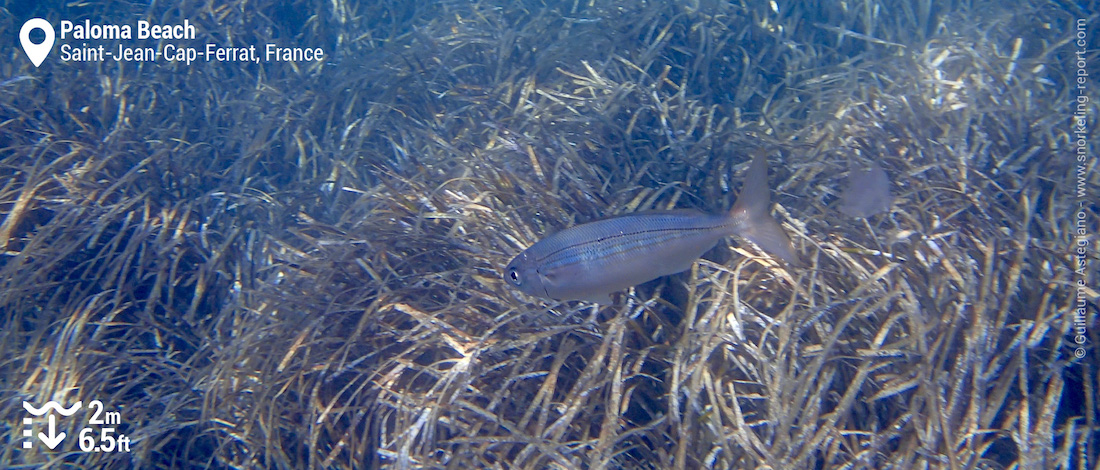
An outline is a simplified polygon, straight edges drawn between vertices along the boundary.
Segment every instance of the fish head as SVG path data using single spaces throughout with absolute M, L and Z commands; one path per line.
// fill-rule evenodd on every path
M 530 256 L 528 251 L 524 251 L 511 260 L 504 270 L 503 275 L 504 280 L 511 286 L 528 295 L 543 298 L 551 298 L 547 291 L 544 277 L 538 270 L 538 266 L 535 260 Z

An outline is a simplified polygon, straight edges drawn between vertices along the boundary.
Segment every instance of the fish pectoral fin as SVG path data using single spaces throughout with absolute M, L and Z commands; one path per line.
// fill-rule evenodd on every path
M 606 294 L 586 295 L 576 300 L 595 303 L 602 305 L 613 305 L 614 303 L 612 293 Z

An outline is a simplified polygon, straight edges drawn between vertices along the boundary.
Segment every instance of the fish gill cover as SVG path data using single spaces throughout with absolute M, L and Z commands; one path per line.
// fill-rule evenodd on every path
M 274 42 L 324 48 L 324 60 L 309 62 L 63 62 L 52 56 L 37 68 L 14 46 L 0 64 L 0 382 L 5 440 L 0 466 L 134 468 L 1083 468 L 1096 466 L 1098 451 L 1096 284 L 1097 205 L 1080 202 L 1072 189 L 1078 174 L 1086 191 L 1097 190 L 1095 139 L 1081 137 L 1087 160 L 1079 167 L 1067 150 L 1077 139 L 1066 117 L 1079 113 L 1095 126 L 1095 86 L 1080 109 L 1075 100 L 1077 19 L 1094 38 L 1096 5 L 1049 1 L 659 2 L 413 1 L 153 2 L 7 3 L 0 11 L 0 30 L 11 39 L 27 19 L 194 24 L 202 41 L 237 47 Z M 719 245 L 684 274 L 645 283 L 615 307 L 546 302 L 517 295 L 499 277 L 506 261 L 541 237 L 574 224 L 636 210 L 693 207 L 716 214 L 728 208 L 753 151 L 768 151 L 775 217 L 792 237 L 803 268 L 782 267 L 735 239 Z M 103 402 L 120 414 L 129 452 L 81 452 L 77 440 L 86 422 L 64 417 L 57 428 L 69 436 L 56 451 L 39 444 L 24 450 L 24 401 L 41 404 Z M 864 224 L 834 210 L 848 162 L 874 160 L 890 171 L 894 205 Z M 1091 244 L 1080 258 L 1070 250 L 1081 239 Z M 1083 239 L 1067 218 L 1080 212 Z M 1083 54 L 1094 78 L 1095 49 Z

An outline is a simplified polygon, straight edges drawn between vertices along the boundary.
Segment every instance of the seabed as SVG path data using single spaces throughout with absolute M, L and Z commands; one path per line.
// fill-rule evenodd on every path
M 1096 320 L 1100 177 L 1094 130 L 1087 135 L 1081 174 L 1070 117 L 1078 112 L 1095 128 L 1099 84 L 1078 109 L 1075 72 L 1077 19 L 1087 19 L 1087 37 L 1096 38 L 1097 4 L 1053 1 L 580 1 L 300 1 L 155 1 L 0 7 L 0 30 L 13 34 L 26 18 L 189 23 L 225 47 L 321 47 L 319 62 L 63 62 L 52 57 L 36 70 L 15 46 L 0 63 L 0 428 L 0 468 L 552 468 L 967 469 L 1096 468 L 1100 459 L 1100 326 Z M 578 223 L 637 210 L 690 207 L 716 213 L 730 208 L 752 151 L 769 152 L 774 214 L 791 236 L 803 267 L 785 266 L 737 238 L 721 244 L 686 272 L 638 286 L 612 306 L 542 301 L 512 291 L 499 275 L 507 260 L 543 236 Z M 86 453 L 76 447 L 83 420 L 62 418 L 57 429 L 70 435 L 58 450 L 23 448 L 23 401 L 100 401 L 120 414 L 131 451 Z M 890 176 L 891 208 L 862 220 L 837 210 L 848 173 L 875 162 Z M 1100 76 L 1094 39 L 1086 58 L 1091 81 Z M 1080 173 L 1091 199 L 1075 195 Z M 1073 355 L 1084 330 L 1083 357 Z

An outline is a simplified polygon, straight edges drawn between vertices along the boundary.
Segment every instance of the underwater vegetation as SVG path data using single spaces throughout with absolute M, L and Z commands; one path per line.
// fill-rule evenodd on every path
M 276 2 L 183 0 L 3 6 L 0 29 L 11 33 L 31 15 L 75 20 L 146 17 L 166 24 L 186 19 L 211 38 L 238 45 L 280 42 L 326 48 L 323 63 L 202 64 L 48 61 L 36 69 L 13 47 L 0 65 L 0 429 L 0 468 L 84 468 L 1094 468 L 1100 454 L 1096 244 L 1100 206 L 1076 200 L 1071 145 L 1073 26 L 1082 17 L 1095 38 L 1096 5 L 1039 0 L 1021 2 L 861 0 L 845 2 L 607 1 Z M 768 153 L 772 214 L 790 237 L 801 266 L 779 264 L 739 239 L 726 238 L 683 273 L 640 284 L 614 306 L 541 300 L 517 294 L 500 276 L 508 261 L 548 234 L 604 217 L 641 211 L 690 208 L 717 215 L 728 210 L 754 152 Z M 131 452 L 82 453 L 70 437 L 57 450 L 20 448 L 24 402 L 99 400 L 120 413 Z M 846 178 L 874 166 L 887 172 L 890 202 L 857 220 L 838 211 Z M 1090 268 L 1076 274 L 1074 213 L 1083 212 Z M 1089 137 L 1086 188 L 1100 188 L 1095 137 Z M 1084 358 L 1074 357 L 1076 327 L 1087 326 Z M 79 420 L 61 420 L 58 430 L 78 436 Z M 1074 323 L 1079 301 L 1089 310 L 1086 323 Z M 1095 126 L 1097 95 L 1083 107 Z M 1086 53 L 1094 78 L 1100 57 Z

